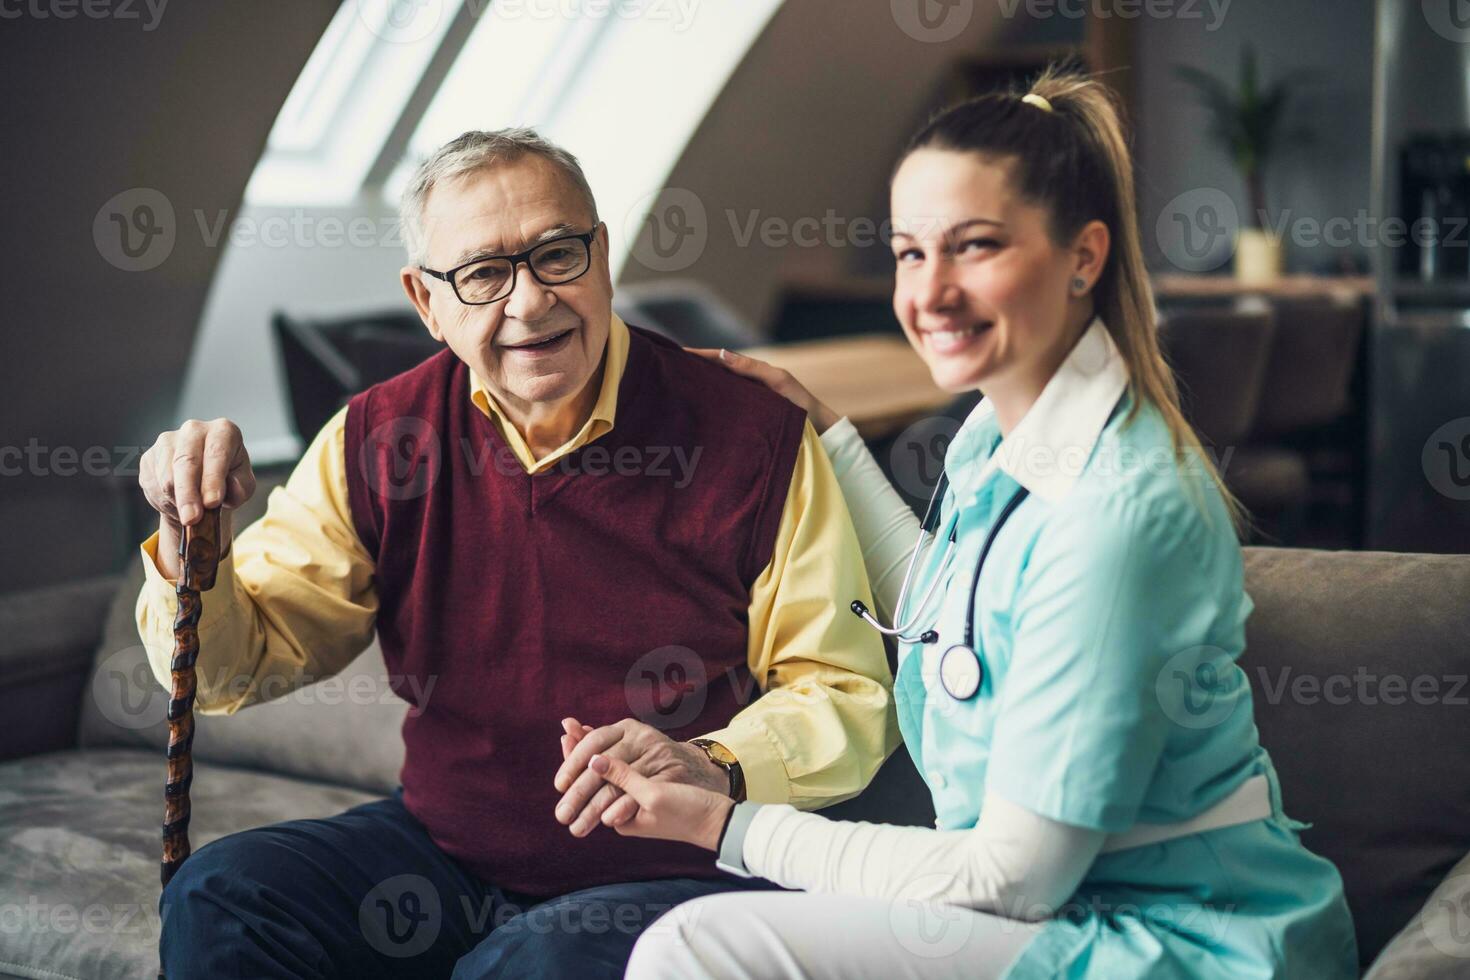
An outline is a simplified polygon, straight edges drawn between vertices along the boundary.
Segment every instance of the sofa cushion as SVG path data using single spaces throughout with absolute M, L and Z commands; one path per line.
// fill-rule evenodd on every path
M 164 765 L 160 754 L 128 749 L 99 749 L 42 755 L 0 765 L 0 880 L 6 881 L 6 916 L 17 920 L 0 923 L 0 971 L 20 976 L 54 978 L 133 978 L 157 976 L 160 835 Z M 329 816 L 376 798 L 377 794 L 203 763 L 197 767 L 192 788 L 191 843 L 195 849 L 225 834 L 289 819 Z
M 1451 556 L 1249 548 L 1245 556 L 1247 589 L 1257 605 L 1247 627 L 1247 648 L 1241 660 L 1253 687 L 1257 725 L 1281 775 L 1287 814 L 1315 825 L 1301 835 L 1306 846 L 1333 861 L 1341 871 L 1358 932 L 1360 956 L 1365 964 L 1406 924 L 1470 847 L 1470 741 L 1465 735 L 1470 706 L 1470 556 Z
M 1424 907 L 1389 944 L 1375 962 L 1365 980 L 1459 980 L 1470 974 L 1470 855 L 1465 856 L 1435 891 Z
M 196 714 L 195 759 L 257 769 L 385 793 L 396 787 L 404 755 L 401 728 L 408 705 L 392 691 L 376 641 L 337 676 L 230 716 Z M 130 562 L 110 609 L 81 709 L 78 740 L 83 747 L 125 747 L 150 749 L 162 760 L 167 740 L 166 711 L 169 694 L 153 677 L 135 625 L 134 608 L 144 580 L 141 562 Z M 262 476 L 254 498 L 234 516 L 236 529 L 243 528 L 263 513 L 266 498 L 283 476 Z M 201 646 L 200 662 L 208 662 L 208 643 Z

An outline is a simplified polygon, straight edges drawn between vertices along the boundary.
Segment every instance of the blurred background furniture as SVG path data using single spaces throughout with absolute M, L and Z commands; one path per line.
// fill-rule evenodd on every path
M 280 364 L 287 384 L 291 413 L 296 433 L 304 446 L 352 395 L 412 367 L 443 348 L 427 331 L 419 317 L 411 310 L 380 312 L 333 319 L 299 319 L 279 311 L 271 318 Z
M 1282 778 L 1287 813 L 1313 825 L 1301 835 L 1308 847 L 1334 861 L 1344 876 L 1365 967 L 1381 957 L 1373 977 L 1413 980 L 1462 976 L 1470 954 L 1460 902 L 1470 896 L 1470 742 L 1463 737 L 1470 636 L 1470 557 L 1249 548 L 1245 554 L 1247 588 L 1256 604 L 1242 661 L 1254 691 L 1256 721 Z M 124 574 L 0 597 L 0 711 L 8 721 L 0 774 L 0 878 L 44 913 L 0 934 L 0 977 L 135 978 L 156 972 L 158 780 L 164 764 L 166 691 L 153 680 L 132 619 L 143 570 L 135 561 Z M 192 828 L 196 848 L 233 831 L 287 819 L 329 815 L 393 791 L 404 754 L 399 729 L 407 707 L 391 690 L 376 642 L 338 677 L 232 716 L 198 716 Z M 930 798 L 905 751 L 899 751 L 863 795 L 825 811 L 833 817 L 933 826 Z M 241 528 L 257 517 L 284 471 L 262 476 L 257 493 L 237 517 Z M 104 916 L 107 929 L 60 928 L 50 914 L 57 908 Z
M 1252 514 L 1254 540 L 1264 543 L 1334 547 L 1362 547 L 1366 493 L 1366 374 L 1364 353 L 1365 307 L 1354 288 L 1307 290 L 1304 285 L 1275 295 L 1242 295 L 1238 289 L 1216 293 L 1195 283 L 1190 291 L 1175 287 L 1160 311 L 1160 342 L 1180 384 L 1183 409 L 1213 453 L 1227 484 Z

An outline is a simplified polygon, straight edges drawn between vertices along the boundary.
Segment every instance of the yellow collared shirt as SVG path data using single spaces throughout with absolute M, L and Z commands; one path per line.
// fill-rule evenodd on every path
M 750 800 L 814 808 L 850 798 L 864 787 L 899 741 L 891 697 L 892 680 L 880 638 L 846 610 L 853 597 L 872 604 L 859 543 L 829 460 L 808 422 L 797 456 L 770 563 L 750 589 L 748 664 L 763 693 L 724 728 L 704 736 L 726 746 L 740 762 Z M 262 689 L 274 696 L 340 671 L 372 642 L 378 605 L 372 559 L 357 536 L 349 510 L 344 446 L 345 406 L 319 432 L 284 485 L 271 491 L 263 518 L 237 533 L 203 607 L 196 711 L 228 714 L 262 700 Z M 470 397 L 492 421 L 526 470 L 535 473 L 611 431 L 630 341 L 627 325 L 613 316 L 599 398 L 587 421 L 573 438 L 539 460 L 473 371 Z M 168 688 L 177 602 L 173 584 L 157 567 L 157 533 L 140 545 L 146 578 L 136 606 L 137 624 L 156 678 Z M 250 683 L 222 689 L 222 679 L 244 676 Z

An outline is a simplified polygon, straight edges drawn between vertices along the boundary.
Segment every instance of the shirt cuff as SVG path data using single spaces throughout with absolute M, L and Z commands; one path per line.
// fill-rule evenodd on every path
M 834 457 L 855 443 L 863 445 L 862 438 L 849 418 L 846 415 L 820 435 L 819 440 L 830 459 Z
M 751 823 L 762 807 L 759 803 L 743 802 L 738 804 L 732 809 L 727 827 L 721 840 L 717 857 L 716 866 L 721 870 L 739 877 L 749 878 L 754 876 L 747 868 L 744 859 L 744 841 Z
M 158 566 L 159 532 L 155 532 L 140 544 L 140 551 L 145 573 L 144 595 L 148 606 L 158 617 L 154 624 L 157 631 L 168 634 L 171 643 L 173 622 L 177 615 L 178 605 L 175 581 L 165 576 Z M 231 541 L 231 550 L 218 563 L 214 585 L 204 596 L 215 595 L 233 597 L 235 589 L 235 578 L 233 566 L 234 547 Z M 227 616 L 232 602 L 203 601 L 198 629 L 201 634 Z
M 762 727 L 737 723 L 726 728 L 700 736 L 720 744 L 732 753 L 740 765 L 746 788 L 747 800 L 757 803 L 786 803 L 793 796 L 785 762 Z

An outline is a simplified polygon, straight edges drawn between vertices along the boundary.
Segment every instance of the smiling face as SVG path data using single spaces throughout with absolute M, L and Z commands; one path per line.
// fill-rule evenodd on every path
M 894 297 L 895 315 L 940 387 L 953 392 L 979 389 L 999 404 L 1004 397 L 1037 396 L 1090 320 L 1092 300 L 1086 295 L 1100 273 L 1107 251 L 1107 226 L 1094 220 L 1066 248 L 1050 238 L 1047 211 L 1020 198 L 1013 189 L 1008 164 L 990 161 L 976 153 L 927 148 L 911 153 L 901 164 L 892 184 L 893 250 L 897 264 Z M 1080 277 L 1086 284 L 1080 291 L 1073 280 Z
M 598 224 L 587 272 L 571 282 L 549 287 L 538 282 L 525 264 L 517 265 L 514 290 L 505 298 L 483 306 L 462 304 L 449 284 L 409 267 L 402 270 L 404 285 L 429 330 L 482 378 L 497 401 L 517 416 L 544 413 L 596 397 L 593 381 L 597 379 L 610 328 L 612 292 L 605 225 Z M 549 239 L 593 230 L 594 218 L 578 189 L 558 167 L 537 155 L 531 154 L 439 184 L 429 194 L 423 213 L 424 266 L 444 272 L 477 258 L 518 253 Z

